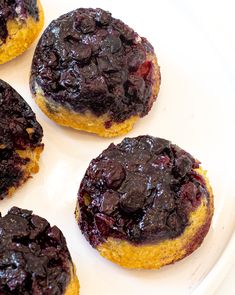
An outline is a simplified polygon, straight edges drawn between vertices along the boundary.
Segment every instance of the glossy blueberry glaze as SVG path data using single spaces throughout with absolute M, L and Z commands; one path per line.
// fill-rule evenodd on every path
M 51 227 L 45 219 L 33 214 L 32 211 L 25 210 L 14 207 L 2 218 L 0 214 L 0 295 L 50 295 L 54 294 L 59 295 L 64 293 L 70 278 L 71 257 L 67 248 L 65 239 L 61 231 L 55 226 Z
M 36 49 L 32 65 L 31 85 L 32 91 L 35 95 L 35 85 L 39 86 L 50 103 L 54 102 L 80 113 L 91 112 L 97 116 L 108 114 L 111 121 L 121 122 L 133 115 L 143 116 L 148 113 L 156 97 L 152 97 L 152 87 L 155 82 L 154 73 L 154 66 L 153 62 L 154 52 L 153 48 L 145 38 L 140 38 L 136 32 L 119 20 L 112 17 L 110 13 L 99 9 L 85 9 L 81 8 L 66 14 L 53 21 L 44 32 Z
M 106 241 L 108 237 L 120 238 L 134 244 L 155 243 L 162 240 L 174 238 L 181 235 L 188 224 L 190 213 L 196 209 L 201 202 L 202 195 L 208 199 L 209 195 L 204 178 L 194 170 L 199 167 L 199 162 L 186 152 L 170 142 L 166 140 L 149 136 L 141 136 L 136 138 L 126 138 L 118 145 L 112 144 L 94 160 L 90 164 L 81 183 L 78 195 L 79 215 L 79 225 L 84 235 L 94 247 Z

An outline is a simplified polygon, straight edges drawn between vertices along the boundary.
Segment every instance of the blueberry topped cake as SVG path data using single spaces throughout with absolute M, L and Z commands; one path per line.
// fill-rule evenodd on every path
M 51 22 L 43 34 L 39 42 L 34 55 L 31 74 L 31 89 L 38 105 L 49 118 L 62 125 L 90 132 L 96 133 L 101 136 L 110 137 L 127 133 L 133 126 L 137 119 L 148 114 L 158 94 L 160 83 L 160 72 L 153 46 L 144 38 L 139 36 L 136 32 L 121 21 L 112 17 L 111 13 L 100 9 L 87 9 L 81 8 L 66 14 Z
M 24 210 L 13 206 L 5 216 L 0 216 L 0 294 L 3 295 L 68 295 L 79 295 L 79 285 L 69 251 L 66 244 L 66 241 L 61 231 L 55 226 L 51 227 L 47 220 L 32 213 L 32 211 Z
M 100 254 L 116 263 L 129 268 L 158 268 L 184 258 L 200 246 L 209 229 L 213 213 L 213 196 L 211 188 L 199 161 L 182 149 L 167 140 L 148 136 L 140 136 L 136 138 L 126 138 L 118 145 L 112 144 L 95 159 L 90 164 L 81 183 L 78 196 L 76 215 L 80 229 L 92 246 L 98 250 Z
M 0 199 L 2 199 L 13 194 L 14 191 L 30 177 L 33 173 L 37 173 L 39 169 L 38 163 L 40 155 L 43 150 L 43 146 L 42 142 L 43 132 L 42 128 L 37 121 L 34 113 L 30 107 L 22 97 L 8 84 L 0 79 Z

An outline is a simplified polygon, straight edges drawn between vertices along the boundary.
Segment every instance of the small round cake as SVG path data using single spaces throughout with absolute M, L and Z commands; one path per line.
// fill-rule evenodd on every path
M 44 16 L 42 8 L 39 0 L 1 0 L 0 3 L 0 64 L 6 63 L 24 52 L 32 43 L 37 37 L 40 31 L 42 30 L 44 22 Z
M 118 145 L 112 144 L 95 159 L 91 161 L 80 186 L 76 211 L 76 216 L 80 229 L 92 246 L 97 249 L 102 256 L 126 268 L 147 269 L 156 269 L 182 259 L 198 248 L 201 244 L 209 229 L 214 211 L 213 202 L 213 194 L 205 173 L 200 166 L 200 163 L 185 151 L 167 140 L 148 136 L 140 136 L 136 138 L 126 138 Z
M 51 227 L 47 220 L 31 213 L 33 212 L 15 207 L 13 207 L 4 217 L 0 217 L 0 295 L 79 295 L 79 284 L 69 251 L 66 244 L 66 241 L 61 231 L 55 226 Z
M 0 79 L 0 199 L 2 199 L 13 194 L 14 191 L 30 177 L 33 173 L 37 173 L 39 169 L 38 163 L 40 155 L 43 150 L 43 144 L 41 143 L 43 134 L 42 128 L 36 119 L 35 115 L 30 107 L 22 97 L 9 85 Z
M 37 103 L 43 112 L 58 124 L 93 133 L 106 137 L 112 137 L 127 133 L 138 119 L 148 114 L 158 94 L 160 85 L 160 71 L 154 49 L 148 41 L 140 36 L 120 20 L 113 18 L 110 13 L 100 9 L 87 9 L 81 8 L 66 14 L 53 21 L 44 32 L 37 46 L 32 64 L 31 77 L 31 89 Z

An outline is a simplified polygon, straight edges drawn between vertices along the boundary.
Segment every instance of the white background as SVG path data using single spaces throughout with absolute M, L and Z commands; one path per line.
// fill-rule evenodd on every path
M 35 45 L 18 59 L 0 67 L 0 77 L 13 85 L 31 105 L 44 129 L 45 150 L 41 159 L 40 172 L 17 192 L 13 198 L 0 202 L 0 209 L 4 213 L 13 205 L 33 210 L 61 228 L 66 238 L 79 275 L 82 295 L 119 295 L 190 294 L 213 294 L 235 260 L 235 238 L 234 234 L 235 222 L 235 175 L 234 171 L 235 159 L 235 142 L 234 138 L 235 114 L 235 29 L 233 1 L 198 1 L 180 0 L 149 1 L 71 0 L 42 0 L 45 9 L 47 25 L 54 17 L 80 6 L 105 8 L 111 11 L 114 17 L 120 18 L 134 28 L 141 35 L 146 36 L 154 46 L 161 66 L 162 82 L 159 98 L 149 115 L 138 122 L 129 136 L 135 136 L 146 133 L 169 139 L 191 152 L 196 157 L 201 160 L 208 173 L 215 195 L 215 216 L 209 233 L 200 249 L 181 262 L 158 271 L 130 271 L 124 270 L 104 260 L 85 241 L 78 229 L 73 215 L 79 183 L 90 160 L 95 157 L 111 142 L 120 142 L 122 138 L 111 140 L 98 137 L 60 127 L 49 120 L 42 114 L 31 98 L 28 86 L 29 70 Z M 215 295 L 235 294 L 234 282 L 235 276 L 235 268 Z

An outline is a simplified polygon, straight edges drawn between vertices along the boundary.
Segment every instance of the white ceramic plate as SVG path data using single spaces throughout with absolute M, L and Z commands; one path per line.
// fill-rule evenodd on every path
M 3 214 L 13 205 L 32 210 L 60 227 L 67 239 L 68 245 L 77 268 L 81 286 L 81 295 L 116 295 L 125 294 L 129 295 L 174 294 L 212 294 L 229 264 L 229 260 L 235 259 L 235 238 L 231 241 L 235 226 L 234 170 L 234 129 L 234 91 L 229 68 L 211 38 L 217 29 L 212 27 L 214 18 L 209 13 L 207 21 L 210 26 L 205 27 L 198 14 L 200 10 L 197 6 L 198 1 L 165 1 L 114 1 L 102 0 L 98 1 L 79 0 L 43 1 L 47 24 L 56 17 L 78 7 L 100 7 L 111 11 L 115 17 L 120 18 L 142 35 L 147 37 L 154 46 L 161 66 L 162 82 L 159 98 L 149 115 L 138 122 L 129 136 L 149 134 L 170 139 L 202 161 L 203 167 L 207 169 L 215 195 L 215 213 L 211 229 L 202 246 L 189 257 L 174 265 L 168 266 L 158 271 L 127 271 L 101 258 L 96 251 L 92 249 L 80 233 L 73 214 L 75 206 L 77 190 L 84 173 L 91 159 L 96 156 L 111 142 L 120 142 L 122 138 L 111 140 L 59 127 L 44 116 L 31 98 L 28 85 L 29 70 L 35 45 L 22 56 L 0 68 L 0 77 L 10 83 L 31 105 L 44 129 L 45 150 L 42 156 L 39 174 L 18 190 L 14 197 L 0 202 L 0 208 Z M 210 13 L 210 5 L 205 7 Z

